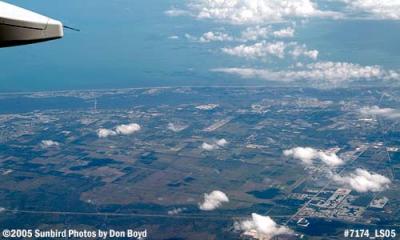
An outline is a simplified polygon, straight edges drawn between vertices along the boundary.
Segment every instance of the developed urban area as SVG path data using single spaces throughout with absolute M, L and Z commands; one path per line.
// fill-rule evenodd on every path
M 248 87 L 169 87 L 107 90 L 47 92 L 0 94 L 0 226 L 4 229 L 19 229 L 62 230 L 66 229 L 105 230 L 111 229 L 124 231 L 133 229 L 147 233 L 146 239 L 336 239 L 357 238 L 348 232 L 369 230 L 369 236 L 363 235 L 356 239 L 398 239 L 400 235 L 400 90 L 369 88 L 327 89 Z M 375 236 L 376 230 L 388 230 L 392 234 Z

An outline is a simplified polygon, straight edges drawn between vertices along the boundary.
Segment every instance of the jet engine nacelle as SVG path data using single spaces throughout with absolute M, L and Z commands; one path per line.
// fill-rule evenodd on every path
M 46 41 L 61 38 L 63 37 L 63 24 L 59 21 L 47 17 L 22 8 L 0 1 L 0 47 L 5 47 L 14 46 Z

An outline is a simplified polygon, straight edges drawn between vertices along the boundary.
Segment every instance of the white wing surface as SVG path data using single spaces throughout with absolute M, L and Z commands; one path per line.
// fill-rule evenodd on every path
M 59 21 L 50 18 L 25 9 L 16 6 L 2 1 L 0 1 L 0 47 L 5 47 L 28 44 L 62 38 L 63 36 L 63 24 Z

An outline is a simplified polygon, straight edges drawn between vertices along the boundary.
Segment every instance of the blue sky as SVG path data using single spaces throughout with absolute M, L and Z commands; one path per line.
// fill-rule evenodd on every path
M 224 3 L 214 0 L 188 0 L 184 1 L 162 0 L 139 1 L 135 0 L 84 0 L 55 0 L 13 1 L 9 2 L 60 20 L 73 27 L 80 28 L 81 32 L 65 31 L 65 39 L 34 45 L 1 49 L 0 92 L 23 91 L 139 87 L 147 86 L 214 85 L 285 84 L 307 86 L 347 86 L 354 83 L 395 84 L 400 78 L 397 74 L 400 63 L 400 23 L 400 4 L 395 1 L 387 1 L 378 5 L 365 0 L 301 1 L 255 0 L 228 0 Z

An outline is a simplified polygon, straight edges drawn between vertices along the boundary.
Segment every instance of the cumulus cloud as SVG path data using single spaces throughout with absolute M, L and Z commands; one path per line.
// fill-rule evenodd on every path
M 384 19 L 399 20 L 400 18 L 400 2 L 397 0 L 338 0 L 346 3 L 351 12 L 362 13 L 366 14 L 374 18 L 380 19 Z
M 319 51 L 317 50 L 309 50 L 304 43 L 302 46 L 296 43 L 292 43 L 293 48 L 290 52 L 290 55 L 293 56 L 294 59 L 298 59 L 300 57 L 305 57 L 309 58 L 313 60 L 317 60 L 319 53 Z
M 124 124 L 116 126 L 114 130 L 103 128 L 101 128 L 97 130 L 97 134 L 99 138 L 106 138 L 111 136 L 120 135 L 130 135 L 136 132 L 141 130 L 141 126 L 135 123 L 131 123 L 133 124 Z
M 130 135 L 136 132 L 141 130 L 141 126 L 135 123 L 131 123 L 133 124 L 126 124 L 128 125 L 123 124 L 116 127 L 116 132 L 117 134 L 126 135 Z
M 284 38 L 291 38 L 293 37 L 295 32 L 294 28 L 289 27 L 287 28 L 286 28 L 276 31 L 273 32 L 273 34 L 275 37 Z
M 339 166 L 344 164 L 344 160 L 343 160 L 336 155 L 335 153 L 332 153 L 320 151 L 318 153 L 318 158 L 327 165 L 332 167 Z
M 97 130 L 97 134 L 99 138 L 106 138 L 110 136 L 114 136 L 118 134 L 114 131 L 109 129 L 102 128 Z
M 215 109 L 220 105 L 216 104 L 205 104 L 207 105 L 202 105 L 196 106 L 196 109 L 201 110 L 207 110 L 205 111 L 209 110 L 213 110 Z
M 216 190 L 208 194 L 206 192 L 204 195 L 204 200 L 201 204 L 200 202 L 199 205 L 200 210 L 207 211 L 211 211 L 221 207 L 222 204 L 225 203 L 229 202 L 229 199 L 225 193 L 221 191 Z
M 250 219 L 238 222 L 235 223 L 235 229 L 239 231 L 243 231 L 243 234 L 250 237 L 261 240 L 268 240 L 272 239 L 277 236 L 282 235 L 291 235 L 295 233 L 292 230 L 285 226 L 280 226 L 272 219 L 268 216 L 264 216 L 254 213 L 253 212 Z
M 310 58 L 316 60 L 319 52 L 316 50 L 311 50 L 307 49 L 306 45 L 300 45 L 295 42 L 286 43 L 281 41 L 271 42 L 263 41 L 250 45 L 242 44 L 238 46 L 229 48 L 222 48 L 223 52 L 229 55 L 251 59 L 254 58 L 267 58 L 272 56 L 282 59 L 287 55 L 291 56 L 295 59 L 302 57 Z
M 204 33 L 201 37 L 200 37 L 198 41 L 202 43 L 217 42 L 232 41 L 233 39 L 232 37 L 225 33 L 219 32 L 210 32 L 212 31 Z
M 216 144 L 221 147 L 225 147 L 228 143 L 229 142 L 225 139 L 220 139 L 216 141 Z
M 203 143 L 201 147 L 203 148 L 201 149 L 208 151 L 212 151 L 218 148 L 218 146 L 214 144 Z
M 344 164 L 344 161 L 335 154 L 335 153 L 327 151 L 318 150 L 313 148 L 307 147 L 297 147 L 288 150 L 284 150 L 283 154 L 289 157 L 289 156 L 302 161 L 304 164 L 308 165 L 312 165 L 314 161 L 318 159 L 327 165 L 331 167 L 334 167 L 339 166 Z
M 227 33 L 215 31 L 210 31 L 205 33 L 198 38 L 189 34 L 185 35 L 187 39 L 198 42 L 202 43 L 219 42 L 224 42 L 233 41 L 244 42 L 261 40 L 266 39 L 270 37 L 281 38 L 290 38 L 294 36 L 295 30 L 290 27 L 274 31 L 273 32 L 270 26 L 264 27 L 258 25 L 256 26 L 247 27 L 247 28 L 241 32 L 240 36 L 232 36 Z
M 249 58 L 263 58 L 271 56 L 274 56 L 280 58 L 284 58 L 285 52 L 285 50 L 287 46 L 284 42 L 274 42 L 270 43 L 265 41 L 261 41 L 263 42 L 256 43 L 252 45 L 244 45 L 244 44 L 231 48 L 222 48 L 223 52 L 229 55 L 240 57 Z
M 285 156 L 290 156 L 296 159 L 300 160 L 304 163 L 308 165 L 310 165 L 312 164 L 314 159 L 316 159 L 318 155 L 318 151 L 312 148 L 308 147 L 297 147 L 292 149 L 286 150 L 283 152 Z
M 271 32 L 271 28 L 269 27 L 264 27 L 256 26 L 254 27 L 249 27 L 244 30 L 241 34 L 240 40 L 243 41 L 255 41 L 260 39 L 264 39 L 268 37 L 269 36 Z
M 390 179 L 382 175 L 375 173 L 371 173 L 366 170 L 362 169 L 357 169 L 353 172 L 346 176 L 341 176 L 337 174 L 332 174 L 332 179 L 338 183 L 345 185 L 353 189 L 358 192 L 379 192 L 389 188 L 389 186 L 391 183 Z
M 279 68 L 271 69 L 243 68 L 217 68 L 212 71 L 236 75 L 245 78 L 257 78 L 271 81 L 291 83 L 298 82 L 310 86 L 327 88 L 342 87 L 356 83 L 372 83 L 382 81 L 398 81 L 400 77 L 399 71 L 387 70 L 378 65 L 366 66 L 353 63 L 343 62 L 317 61 L 320 53 L 317 49 L 308 49 L 306 45 L 293 42 L 286 42 L 278 38 L 293 38 L 295 33 L 294 25 L 278 30 L 272 28 L 272 22 L 301 19 L 313 17 L 323 17 L 340 18 L 352 12 L 360 12 L 384 19 L 400 19 L 400 3 L 396 0 L 377 1 L 367 0 L 333 0 L 337 2 L 344 2 L 349 11 L 342 13 L 319 9 L 317 1 L 307 0 L 290 0 L 284 1 L 275 0 L 188 0 L 184 9 L 171 9 L 165 13 L 171 16 L 188 15 L 201 19 L 208 19 L 227 24 L 243 25 L 248 27 L 238 36 L 221 32 L 209 31 L 198 37 L 186 35 L 188 39 L 204 43 L 215 42 L 240 42 L 236 45 L 226 46 L 221 49 L 222 52 L 231 56 L 240 57 L 247 59 L 284 59 L 290 57 L 294 65 L 284 69 Z M 266 41 L 270 37 L 275 40 Z M 309 59 L 316 62 L 310 63 Z
M 396 119 L 400 118 L 400 110 L 395 109 L 391 108 L 381 108 L 377 106 L 373 106 L 371 107 L 364 107 L 359 111 L 364 115 L 369 115 L 380 116 L 386 118 L 392 119 Z
M 278 0 L 227 0 L 223 1 L 219 0 L 193 0 L 189 2 L 188 6 L 193 15 L 200 19 L 209 19 L 234 24 L 255 24 L 281 21 L 293 18 L 322 17 L 340 17 L 340 14 L 335 12 L 319 10 L 316 4 L 309 0 L 288 0 L 284 1 Z
M 335 0 L 333 1 L 345 3 L 347 11 L 343 13 L 319 9 L 317 4 L 311 0 L 290 0 L 286 1 L 274 0 L 227 0 L 223 1 L 219 0 L 190 0 L 187 5 L 187 9 L 182 9 L 172 8 L 164 13 L 169 16 L 193 16 L 202 19 L 209 19 L 236 25 L 247 24 L 255 24 L 277 22 L 297 18 L 324 17 L 337 19 L 338 18 L 357 16 L 367 17 L 377 19 L 400 20 L 400 2 L 396 0 L 383 0 L 379 1 L 369 0 Z
M 168 215 L 177 215 L 187 210 L 186 208 L 175 208 L 173 209 L 168 211 Z
M 362 66 L 357 64 L 342 62 L 318 62 L 314 63 L 311 63 L 304 66 L 300 66 L 299 69 L 293 69 L 281 71 L 274 71 L 265 69 L 243 68 L 222 68 L 214 69 L 211 71 L 237 75 L 244 78 L 258 78 L 271 81 L 279 81 L 288 82 L 301 81 L 318 86 L 331 87 L 335 87 L 358 81 L 391 81 L 400 79 L 400 75 L 398 72 L 391 70 L 385 70 L 379 66 Z
M 220 140 L 215 140 L 214 142 L 210 144 L 211 143 L 206 143 L 204 142 L 201 147 L 204 150 L 208 151 L 212 151 L 221 148 L 219 147 L 224 147 L 229 144 L 227 140 L 225 139 L 218 139 Z
M 58 142 L 51 140 L 44 140 L 42 141 L 41 142 L 41 146 L 44 148 L 54 147 L 58 147 L 60 144 Z

